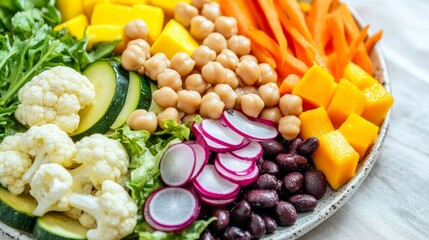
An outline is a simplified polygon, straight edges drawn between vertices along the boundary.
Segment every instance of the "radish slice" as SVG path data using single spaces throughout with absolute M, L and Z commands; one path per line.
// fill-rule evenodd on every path
M 219 207 L 227 205 L 233 202 L 238 198 L 236 197 L 224 199 L 213 199 L 200 196 L 201 201 L 209 205 Z
M 186 144 L 182 143 L 178 143 L 169 147 L 166 151 L 162 157 L 160 161 L 160 172 L 161 178 L 164 183 L 169 186 L 181 186 L 189 182 L 193 174 L 195 168 L 196 162 L 196 156 L 193 148 Z
M 230 198 L 234 197 L 238 195 L 240 191 L 240 186 L 220 176 L 215 169 L 213 165 L 209 164 L 204 167 L 202 171 L 198 176 L 193 183 L 195 189 L 199 194 L 204 196 L 208 198 L 220 199 L 225 198 Z
M 208 146 L 209 150 L 216 152 L 226 152 L 238 149 L 242 147 L 241 145 L 233 147 L 220 144 L 213 141 L 205 136 L 202 132 L 201 127 L 201 125 L 202 124 L 194 122 L 192 126 L 192 130 L 197 139 L 197 143 L 199 141 L 204 141 L 207 146 Z M 243 141 L 243 144 L 248 143 L 245 141 Z
M 195 167 L 191 177 L 189 181 L 194 181 L 195 179 L 200 173 L 203 169 L 204 167 L 207 163 L 209 158 L 209 154 L 210 154 L 207 146 L 205 147 L 199 144 L 198 144 L 194 143 L 196 144 L 191 144 L 189 145 L 194 151 L 196 159 L 195 163 Z
M 150 220 L 148 224 L 152 223 L 154 229 L 160 228 L 167 229 L 170 231 L 179 231 L 191 225 L 198 217 L 200 208 L 199 202 L 195 195 L 188 190 L 176 187 L 166 187 L 151 194 L 151 197 L 147 199 L 147 204 L 145 204 L 145 211 Z
M 262 145 L 255 141 L 250 141 L 250 143 L 246 146 L 244 147 L 230 152 L 230 154 L 238 158 L 249 161 L 255 161 L 262 157 L 263 153 L 263 150 Z
M 255 181 L 258 178 L 259 174 L 259 170 L 257 166 L 256 167 L 256 162 L 252 162 L 254 165 L 251 172 L 246 175 L 238 175 L 230 172 L 223 168 L 219 163 L 219 161 L 215 161 L 214 165 L 216 170 L 220 176 L 228 180 L 241 186 L 245 186 L 249 185 Z
M 233 174 L 234 175 L 240 176 L 247 175 L 252 172 L 253 172 L 253 168 L 256 167 L 256 166 L 253 161 L 248 161 L 240 159 L 228 153 L 218 153 L 215 160 L 223 169 Z
M 273 139 L 279 134 L 276 128 L 258 121 L 252 121 L 242 113 L 238 111 L 232 110 L 227 110 L 229 111 L 224 111 L 222 116 L 225 123 L 233 130 L 237 133 L 245 137 L 257 140 L 268 140 Z
M 243 144 L 244 138 L 243 136 L 237 133 L 227 126 L 222 125 L 219 121 L 210 119 L 204 119 L 201 123 L 201 131 L 206 137 L 219 144 L 231 147 L 237 146 L 241 146 Z

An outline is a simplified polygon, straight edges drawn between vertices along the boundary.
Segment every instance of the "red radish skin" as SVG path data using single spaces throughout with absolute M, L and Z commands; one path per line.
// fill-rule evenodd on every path
M 238 158 L 249 161 L 255 161 L 262 157 L 263 154 L 263 150 L 262 145 L 255 141 L 249 141 L 249 143 L 248 145 L 236 150 L 230 152 L 230 154 Z
M 193 148 L 188 145 L 184 143 L 178 143 L 171 146 L 167 150 L 161 158 L 160 163 L 160 172 L 161 178 L 164 183 L 169 186 L 182 186 L 186 184 L 190 181 L 195 168 L 196 162 L 196 155 Z M 180 169 L 180 171 L 177 170 Z
M 252 162 L 255 166 L 253 167 L 253 171 L 246 175 L 238 175 L 227 171 L 221 166 L 219 164 L 216 160 L 215 162 L 215 167 L 218 174 L 224 178 L 241 186 L 245 186 L 249 185 L 254 182 L 258 178 L 259 174 L 259 170 L 257 166 L 256 167 L 256 162 Z
M 240 190 L 240 186 L 220 176 L 215 169 L 214 165 L 207 164 L 202 171 L 198 176 L 193 183 L 194 187 L 197 192 L 210 198 L 215 198 L 219 199 L 224 198 L 230 198 L 238 194 Z
M 256 166 L 253 161 L 248 161 L 240 159 L 229 153 L 218 153 L 215 160 L 224 169 L 232 174 L 239 176 L 246 175 L 247 175 L 252 172 L 253 172 L 253 168 Z
M 270 140 L 276 138 L 278 134 L 278 129 L 270 125 L 265 124 L 260 121 L 253 121 L 241 112 L 233 110 L 223 111 L 222 118 L 224 123 L 229 127 L 237 133 L 247 138 L 258 140 Z
M 235 147 L 242 146 L 244 141 L 244 137 L 241 135 L 237 133 L 227 126 L 222 125 L 219 121 L 210 119 L 204 119 L 201 123 L 201 130 L 202 134 L 216 143 L 230 147 Z

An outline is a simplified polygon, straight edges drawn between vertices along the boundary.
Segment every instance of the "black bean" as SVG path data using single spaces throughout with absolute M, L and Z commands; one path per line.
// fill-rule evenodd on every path
M 242 229 L 235 226 L 228 226 L 225 230 L 223 235 L 223 239 L 232 240 L 250 240 L 251 238 L 251 234 L 247 231 L 242 230 Z
M 314 197 L 308 194 L 296 194 L 289 198 L 288 201 L 289 202 L 295 207 L 296 211 L 300 213 L 303 212 L 307 212 L 311 211 L 315 209 L 317 205 L 317 199 Z
M 256 164 L 259 170 L 263 169 L 262 168 L 263 162 L 264 164 L 264 160 L 262 157 L 256 160 Z
M 266 225 L 264 220 L 260 215 L 253 213 L 252 213 L 249 219 L 247 230 L 251 234 L 253 238 L 259 238 L 263 237 L 266 233 Z
M 298 137 L 288 142 L 286 146 L 286 153 L 295 155 L 296 153 L 297 155 L 297 149 L 300 144 L 301 144 L 302 140 L 302 139 Z
M 283 180 L 285 188 L 289 191 L 289 192 L 294 193 L 300 190 L 303 184 L 304 179 L 303 175 L 299 172 L 291 172 L 286 175 Z
M 207 229 L 205 229 L 203 233 L 201 235 L 199 239 L 200 240 L 214 240 L 216 239 L 211 232 Z
M 265 223 L 266 228 L 266 232 L 267 234 L 272 233 L 276 230 L 278 226 L 275 220 L 272 218 L 266 215 L 262 216 L 262 217 Z
M 236 204 L 231 210 L 230 215 L 231 221 L 237 224 L 240 224 L 248 220 L 252 212 L 252 208 L 250 203 L 249 202 L 245 200 L 242 200 Z
M 261 141 L 260 143 L 262 147 L 264 152 L 263 155 L 264 159 L 273 159 L 279 154 L 283 152 L 284 152 L 284 146 L 279 142 L 275 140 L 269 140 L 265 141 Z
M 296 171 L 300 169 L 300 167 L 308 163 L 306 158 L 299 155 L 285 154 L 284 153 L 282 154 L 277 155 L 276 160 L 279 167 L 284 170 L 288 172 Z
M 323 197 L 326 191 L 327 187 L 327 182 L 326 177 L 322 171 L 315 169 L 313 169 L 306 172 L 305 171 L 304 180 L 304 185 L 307 192 L 307 193 L 311 195 L 317 199 L 319 199 Z
M 252 190 L 248 192 L 246 196 L 246 200 L 253 206 L 259 208 L 267 208 L 275 206 L 275 205 L 279 200 L 277 192 L 273 190 L 262 190 L 256 189 L 258 190 Z
M 230 218 L 229 213 L 227 210 L 223 209 L 217 209 L 212 215 L 218 219 L 216 220 L 211 224 L 214 229 L 218 231 L 219 231 L 225 228 L 229 225 L 230 221 Z
M 319 141 L 317 138 L 313 137 L 312 137 L 305 140 L 300 144 L 299 145 L 297 149 L 297 153 L 300 155 L 308 158 L 312 156 L 314 152 L 318 149 L 319 145 Z
M 269 174 L 261 174 L 257 179 L 252 185 L 253 188 L 258 189 L 276 190 L 276 189 L 278 186 L 277 178 L 273 175 Z
M 279 201 L 275 206 L 275 213 L 280 226 L 288 226 L 292 225 L 296 222 L 297 216 L 297 212 L 293 205 L 290 203 L 283 201 Z
M 274 175 L 277 175 L 279 173 L 279 169 L 278 165 L 274 162 L 273 161 L 265 160 L 262 165 L 261 167 L 260 174 L 266 173 Z

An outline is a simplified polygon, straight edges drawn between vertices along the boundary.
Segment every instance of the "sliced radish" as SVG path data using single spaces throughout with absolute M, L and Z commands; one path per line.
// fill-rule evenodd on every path
M 204 167 L 202 171 L 198 176 L 193 183 L 196 192 L 208 198 L 218 199 L 227 198 L 231 198 L 238 195 L 240 191 L 240 186 L 220 176 L 213 165 L 209 164 Z
M 238 198 L 236 197 L 224 199 L 213 199 L 200 196 L 201 201 L 209 205 L 214 206 L 220 207 L 223 206 L 227 205 L 233 202 Z
M 242 135 L 238 134 L 230 128 L 228 126 L 222 125 L 219 121 L 210 119 L 204 119 L 201 123 L 201 131 L 206 137 L 219 144 L 231 147 L 240 146 L 242 145 L 244 141 L 244 137 Z
M 230 152 L 230 154 L 238 158 L 249 161 L 255 161 L 260 158 L 261 158 L 263 154 L 263 150 L 262 145 L 255 141 L 250 141 L 250 143 L 246 146 L 244 147 Z
M 204 146 L 200 144 L 195 143 L 189 145 L 194 151 L 196 159 L 195 163 L 195 167 L 193 172 L 189 181 L 193 181 L 200 173 L 203 169 L 204 167 L 207 163 L 209 158 L 209 154 L 210 154 L 207 146 Z
M 162 157 L 160 161 L 160 172 L 161 178 L 164 183 L 169 186 L 181 186 L 189 182 L 193 174 L 195 168 L 196 162 L 196 156 L 193 148 L 187 144 L 182 143 L 178 143 L 169 147 L 166 151 Z
M 200 208 L 199 202 L 195 195 L 188 190 L 183 188 L 173 187 L 166 187 L 152 193 L 146 201 L 144 212 L 146 220 L 151 227 L 158 230 L 179 231 L 191 225 L 198 217 Z
M 268 140 L 273 139 L 279 134 L 276 128 L 270 125 L 265 124 L 259 121 L 253 121 L 246 116 L 242 113 L 238 111 L 233 110 L 229 110 L 223 112 L 222 118 L 226 125 L 227 125 L 233 130 L 237 133 L 245 137 L 257 140 Z
M 240 159 L 234 156 L 229 153 L 218 153 L 215 160 L 215 164 L 217 161 L 219 165 L 226 171 L 238 176 L 247 175 L 252 172 L 256 166 L 253 161 L 248 161 Z
M 259 170 L 257 166 L 256 167 L 256 162 L 250 162 L 255 165 L 254 166 L 251 172 L 246 175 L 238 175 L 229 171 L 228 171 L 222 167 L 219 163 L 219 161 L 215 161 L 214 165 L 216 170 L 220 176 L 224 178 L 241 186 L 245 186 L 249 185 L 255 181 L 258 178 L 259 174 Z
M 226 152 L 238 149 L 239 148 L 241 148 L 241 144 L 240 146 L 234 146 L 234 147 L 223 145 L 213 141 L 209 138 L 208 138 L 202 133 L 201 126 L 201 125 L 202 124 L 194 122 L 192 126 L 192 130 L 197 139 L 197 143 L 198 141 L 202 142 L 203 140 L 209 149 L 210 150 L 216 152 Z M 248 143 L 245 141 L 243 141 L 243 144 Z

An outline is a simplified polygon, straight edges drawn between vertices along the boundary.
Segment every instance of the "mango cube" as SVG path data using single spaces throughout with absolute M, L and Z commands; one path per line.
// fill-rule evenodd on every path
M 292 94 L 300 96 L 304 101 L 309 103 L 317 107 L 323 106 L 323 107 L 327 108 L 335 91 L 337 85 L 334 80 L 334 78 L 327 70 L 320 66 L 314 65 L 308 70 L 301 79 L 295 86 L 292 92 Z
M 375 84 L 368 88 L 365 88 L 362 92 L 365 97 L 367 103 L 364 111 L 361 116 L 378 126 L 380 126 L 386 115 L 393 104 L 394 100 L 393 98 L 381 84 Z
M 340 127 L 339 130 L 341 134 L 345 137 L 348 142 L 359 154 L 360 158 L 364 157 L 366 153 L 369 148 L 375 141 L 378 133 L 379 127 L 370 122 L 358 115 L 353 112 Z
M 346 183 L 354 176 L 359 159 L 359 155 L 347 141 L 343 135 L 337 130 L 320 135 L 319 138 L 319 147 L 313 155 L 313 160 L 315 167 L 324 173 L 330 186 L 335 190 L 338 189 Z
M 56 5 L 58 9 L 61 13 L 62 18 L 62 22 L 68 21 L 69 20 L 79 15 L 84 13 L 83 2 L 79 0 L 80 1 L 61 0 L 57 0 Z
M 344 71 L 344 73 L 343 77 L 347 79 L 354 84 L 360 89 L 362 90 L 371 86 L 378 83 L 379 82 L 359 66 L 351 62 L 349 62 Z
M 110 3 L 123 5 L 130 6 L 137 4 L 147 4 L 148 2 L 148 0 L 80 0 L 82 1 L 84 13 L 86 14 L 88 18 L 91 18 L 93 11 L 94 8 L 97 4 L 102 3 Z M 73 2 L 74 4 L 74 1 L 67 0 L 63 0 L 66 1 Z
M 80 14 L 80 15 L 74 17 L 63 23 L 56 26 L 53 30 L 56 31 L 60 31 L 60 30 L 65 28 L 68 32 L 71 35 L 77 38 L 77 39 L 81 39 L 84 35 L 86 27 L 88 26 L 88 22 L 87 18 L 84 14 Z
M 349 115 L 353 112 L 359 115 L 363 112 L 366 104 L 365 99 L 358 87 L 357 87 L 346 79 L 340 79 L 335 92 L 327 110 L 329 116 L 332 122 L 335 127 L 339 127 L 346 119 Z
M 184 2 L 190 4 L 191 2 L 191 0 L 150 0 L 150 3 L 155 6 L 157 6 L 163 9 L 163 10 L 167 15 L 172 16 L 174 15 L 174 9 L 178 2 Z
M 303 112 L 298 116 L 301 121 L 300 136 L 305 139 L 312 137 L 317 137 L 321 135 L 335 130 L 331 122 L 327 112 L 324 107 L 321 107 Z
M 140 18 L 141 19 L 145 21 L 149 29 L 148 40 L 149 43 L 152 44 L 162 31 L 164 23 L 164 17 L 165 19 L 164 13 L 161 8 L 153 6 L 143 4 L 139 4 L 137 5 L 133 5 L 132 12 L 132 16 L 133 20 Z
M 122 25 L 91 25 L 87 27 L 85 34 L 88 38 L 88 43 L 87 48 L 90 49 L 93 44 L 103 42 L 111 42 L 117 40 L 121 40 L 121 42 L 115 47 L 114 52 L 117 54 L 121 54 L 125 49 L 127 45 L 128 41 L 124 33 L 124 29 Z
M 196 41 L 190 34 L 186 28 L 185 28 L 179 23 L 172 18 L 166 25 L 160 34 L 151 47 L 151 54 L 154 55 L 155 53 L 162 52 L 170 59 L 178 52 L 185 52 L 191 56 L 195 49 L 200 45 Z

